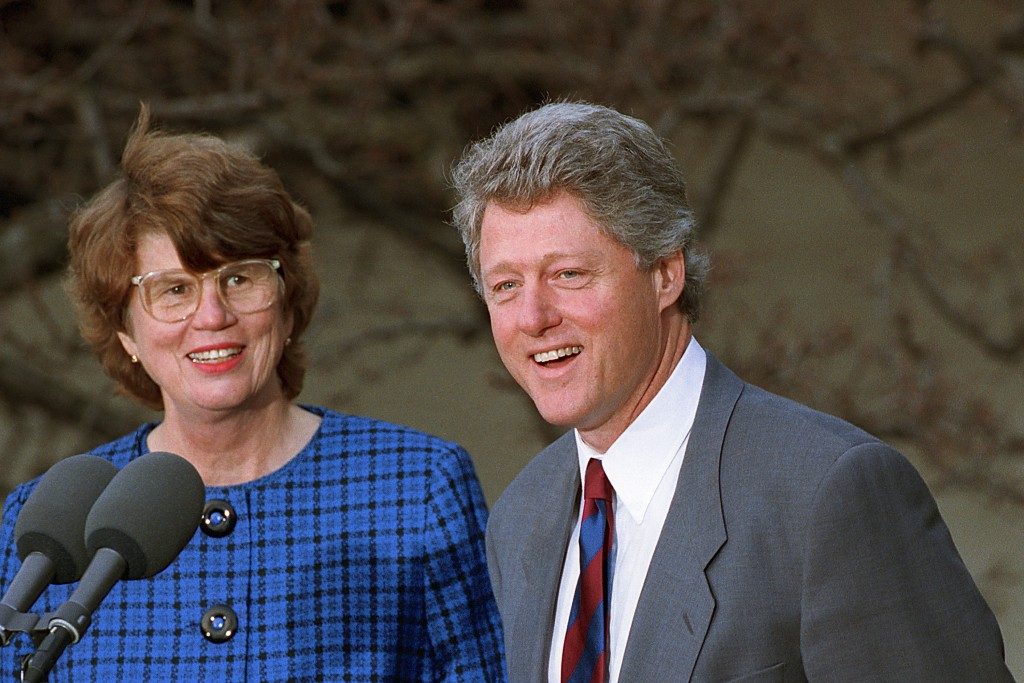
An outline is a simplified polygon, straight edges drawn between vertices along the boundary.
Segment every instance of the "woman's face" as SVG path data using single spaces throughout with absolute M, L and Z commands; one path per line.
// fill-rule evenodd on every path
M 236 315 L 221 302 L 214 279 L 204 279 L 198 310 L 181 322 L 158 322 L 144 310 L 139 291 L 133 291 L 129 302 L 128 333 L 118 333 L 127 354 L 137 356 L 144 369 L 160 388 L 167 415 L 208 411 L 229 411 L 261 406 L 284 399 L 276 368 L 292 326 L 291 316 L 283 316 L 280 301 L 263 311 Z M 137 275 L 159 270 L 184 268 L 169 237 L 161 233 L 142 236 L 136 256 Z

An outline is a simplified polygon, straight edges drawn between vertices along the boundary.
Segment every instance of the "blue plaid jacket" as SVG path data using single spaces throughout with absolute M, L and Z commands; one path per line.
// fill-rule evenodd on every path
M 487 576 L 482 533 L 487 512 L 468 454 L 458 446 L 406 428 L 317 408 L 306 408 L 324 417 L 319 431 L 303 451 L 283 468 L 259 480 L 236 486 L 206 488 L 207 499 L 226 499 L 237 513 L 237 524 L 229 535 L 215 539 L 199 530 L 172 565 L 152 579 L 119 582 L 100 606 L 84 639 L 67 649 L 49 681 L 380 681 L 504 681 L 501 625 Z M 34 483 L 29 481 L 12 492 L 4 506 L 0 553 L 0 592 L 4 591 L 20 566 L 12 536 L 15 520 Z M 155 425 L 149 424 L 92 452 L 120 466 L 147 452 L 146 437 Z M 201 634 L 200 621 L 207 608 L 218 604 L 232 607 L 240 625 L 228 642 L 211 643 Z M 0 681 L 14 678 L 24 655 L 33 651 L 30 639 L 23 635 L 2 651 Z M 32 611 L 40 614 L 58 608 L 77 584 L 49 587 Z M 125 510 L 125 514 L 146 514 L 142 500 L 138 510 Z

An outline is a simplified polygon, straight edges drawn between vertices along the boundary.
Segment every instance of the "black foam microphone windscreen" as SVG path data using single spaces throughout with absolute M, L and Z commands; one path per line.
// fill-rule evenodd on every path
M 79 641 L 90 624 L 92 615 L 116 583 L 123 578 L 132 579 L 148 578 L 165 569 L 178 555 L 195 532 L 203 509 L 205 490 L 199 474 L 187 460 L 171 453 L 155 452 L 140 457 L 132 461 L 116 474 L 92 507 L 85 522 L 85 546 L 92 556 L 75 590 L 50 618 L 49 631 L 22 669 L 22 681 L 43 682 L 68 645 Z
M 117 552 L 127 563 L 123 578 L 134 579 L 151 577 L 164 569 L 176 558 L 195 532 L 200 520 L 205 498 L 205 490 L 200 475 L 188 461 L 177 455 L 165 452 L 153 452 L 133 460 L 120 471 L 93 506 L 85 525 L 86 547 L 91 554 L 102 548 L 108 548 Z
M 23 506 L 15 523 L 14 534 L 18 556 L 23 562 L 31 552 L 40 552 L 54 563 L 53 583 L 69 583 L 80 579 L 92 555 L 85 546 L 84 533 L 87 517 L 94 503 L 117 473 L 117 468 L 107 460 L 92 455 L 75 455 L 59 461 L 50 468 L 38 483 Z

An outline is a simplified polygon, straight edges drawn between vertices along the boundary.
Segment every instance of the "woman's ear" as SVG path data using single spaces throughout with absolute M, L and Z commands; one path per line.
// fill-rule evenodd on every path
M 132 337 L 126 332 L 118 332 L 118 338 L 126 352 L 131 358 L 138 359 L 138 348 Z

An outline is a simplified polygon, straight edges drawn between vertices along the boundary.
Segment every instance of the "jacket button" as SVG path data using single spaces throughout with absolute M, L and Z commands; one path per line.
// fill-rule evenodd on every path
M 231 639 L 238 630 L 238 617 L 232 608 L 226 605 L 217 605 L 207 610 L 201 618 L 200 627 L 203 636 L 212 643 L 224 643 Z
M 204 533 L 215 538 L 223 537 L 231 533 L 237 523 L 237 515 L 229 502 L 221 499 L 210 499 L 204 506 L 200 525 Z

